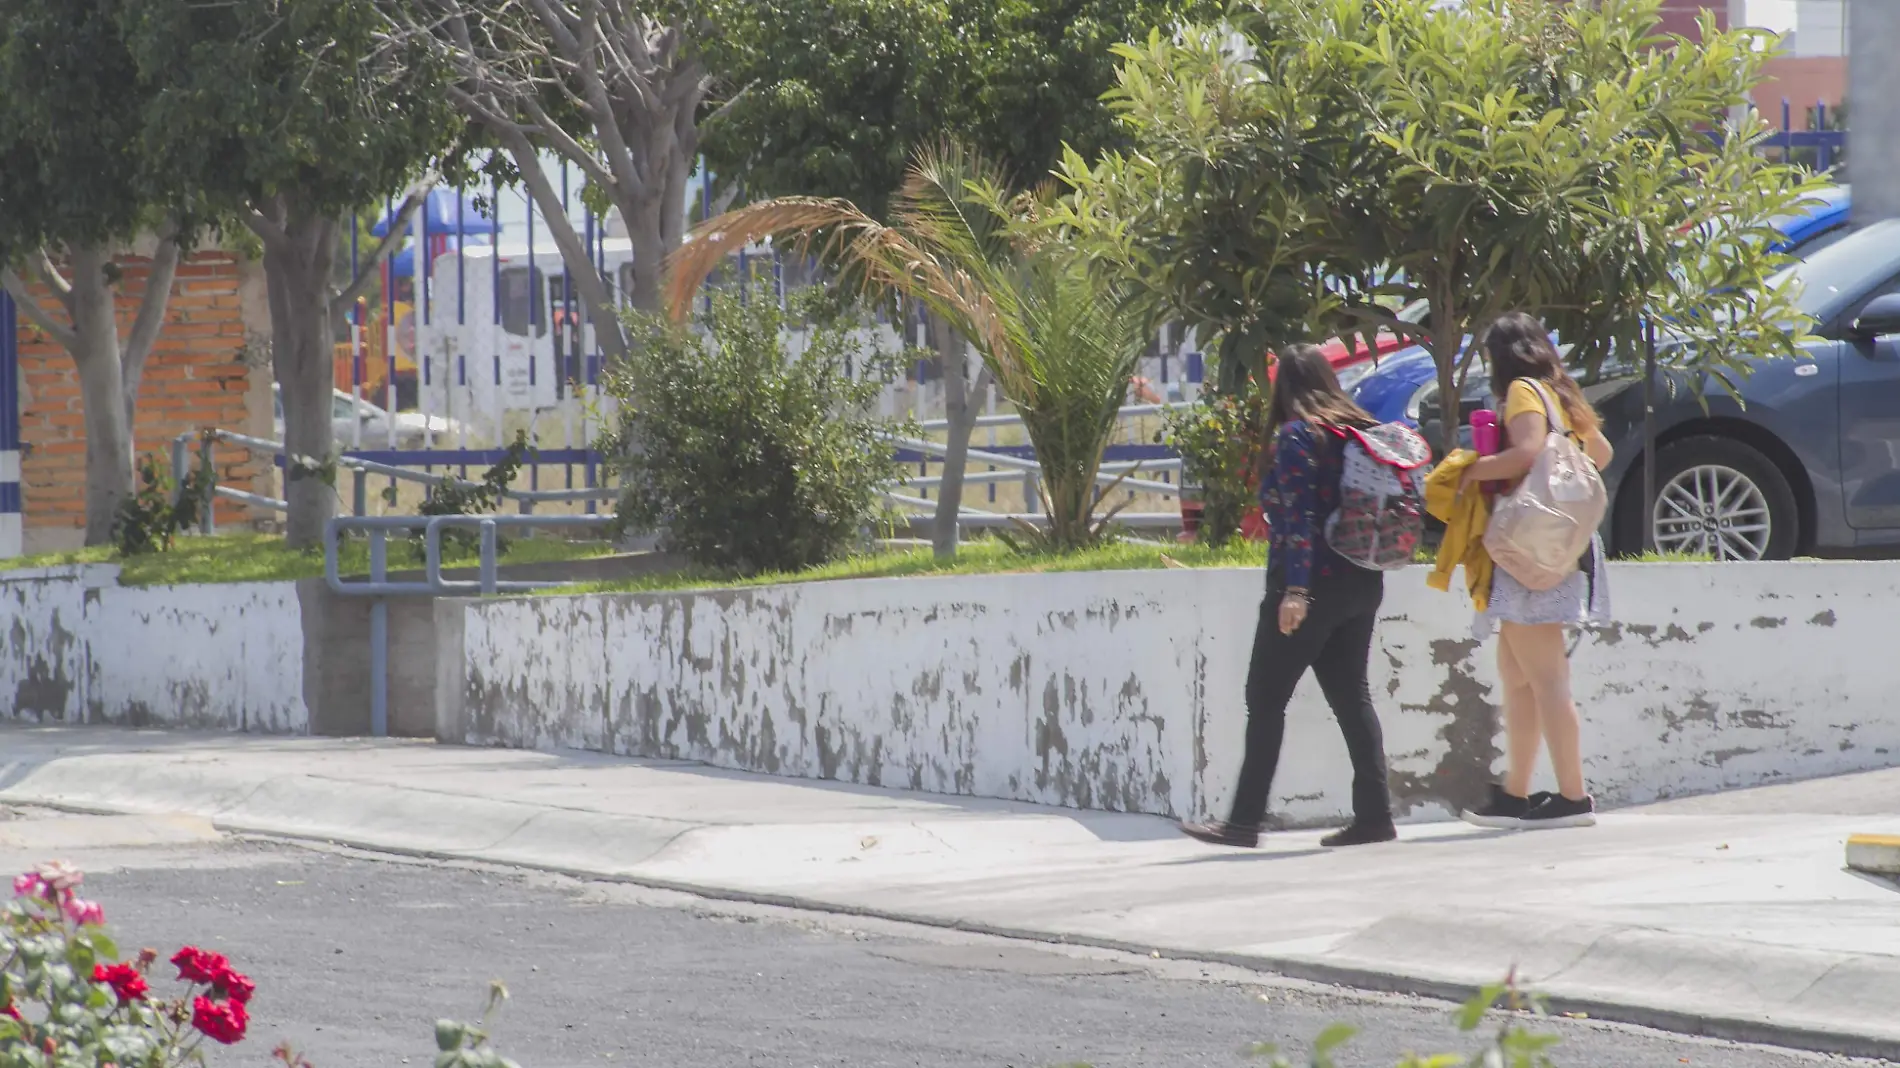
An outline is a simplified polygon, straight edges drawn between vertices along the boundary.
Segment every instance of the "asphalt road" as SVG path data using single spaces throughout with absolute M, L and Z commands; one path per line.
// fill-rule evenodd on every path
M 1259 1064 L 1244 1048 L 1270 1040 L 1303 1057 L 1308 1039 L 1336 1020 L 1361 1028 L 1342 1063 L 1389 1068 L 1404 1052 L 1469 1049 L 1437 1003 L 1336 991 L 1196 965 L 1103 954 L 1067 955 L 1023 944 L 894 925 L 710 902 L 633 888 L 505 871 L 416 863 L 257 842 L 79 851 L 90 895 L 102 901 L 123 948 L 151 946 L 167 956 L 185 941 L 226 952 L 258 982 L 250 1042 L 213 1056 L 213 1064 L 264 1064 L 271 1045 L 288 1038 L 320 1068 L 429 1064 L 435 1018 L 475 1016 L 491 979 L 500 978 L 513 994 L 495 1023 L 497 1045 L 526 1068 L 613 1064 L 705 1068 L 742 1066 L 1047 1066 L 1085 1063 L 1104 1068 Z M 1746 1068 L 1850 1062 L 1561 1019 L 1548 1024 L 1563 1037 L 1553 1056 L 1563 1068 L 1700 1065 Z M 24 858 L 0 851 L 0 863 L 21 864 Z

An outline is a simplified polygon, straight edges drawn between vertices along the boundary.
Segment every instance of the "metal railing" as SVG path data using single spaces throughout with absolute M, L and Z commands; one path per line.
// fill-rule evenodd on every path
M 197 456 L 201 470 L 212 472 L 207 491 L 212 499 L 220 498 L 280 513 L 289 510 L 287 501 L 218 484 L 215 479 L 216 467 L 207 456 L 214 442 L 223 442 L 255 452 L 268 453 L 283 463 L 288 451 L 282 443 L 222 429 L 183 433 L 173 439 L 171 456 L 174 484 L 180 493 L 191 470 L 193 441 L 198 443 Z M 373 475 L 433 487 L 448 482 L 462 489 L 480 488 L 480 483 L 463 477 L 434 473 L 344 454 L 336 459 L 337 468 L 352 473 L 352 511 L 357 517 L 368 515 L 369 480 Z M 516 502 L 522 515 L 531 515 L 536 504 L 544 503 L 584 502 L 590 504 L 613 500 L 617 494 L 609 487 L 545 490 L 508 488 L 500 491 L 501 499 Z M 206 507 L 200 519 L 200 533 L 209 534 L 215 531 L 214 508 Z M 538 516 L 533 526 L 552 526 Z M 451 462 L 442 458 L 443 467 Z
M 388 736 L 388 598 L 394 596 L 494 595 L 498 593 L 525 592 L 568 584 L 557 581 L 500 580 L 499 575 L 499 531 L 514 528 L 599 528 L 613 519 L 606 515 L 559 516 L 441 516 L 334 517 L 326 523 L 323 535 L 326 583 L 338 595 L 375 597 L 370 608 L 370 708 L 372 737 Z M 453 581 L 443 576 L 441 534 L 447 529 L 475 529 L 478 533 L 478 579 Z M 424 581 L 391 581 L 388 576 L 388 537 L 391 532 L 422 533 L 424 544 Z M 341 536 L 350 531 L 368 535 L 369 576 L 362 580 L 346 580 L 341 573 Z

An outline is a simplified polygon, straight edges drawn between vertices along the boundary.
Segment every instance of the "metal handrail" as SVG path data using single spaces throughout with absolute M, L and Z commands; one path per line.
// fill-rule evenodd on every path
M 1130 405 L 1119 408 L 1117 413 L 1119 418 L 1136 417 L 1159 414 L 1164 411 L 1194 406 L 1192 402 L 1183 401 L 1154 404 Z M 1017 412 L 978 416 L 972 424 L 973 428 L 981 429 L 1022 424 L 1022 416 Z M 947 430 L 951 424 L 948 419 L 923 420 L 915 424 L 922 430 Z
M 448 482 L 463 490 L 481 488 L 481 483 L 454 475 L 439 475 L 343 454 L 336 459 L 337 466 L 355 473 L 353 508 L 359 516 L 367 512 L 367 478 L 378 475 L 433 487 Z M 216 428 L 205 431 L 182 433 L 172 440 L 172 460 L 174 483 L 180 490 L 189 471 L 191 441 L 198 440 L 201 460 L 213 440 L 280 457 L 289 457 L 284 443 Z M 519 502 L 524 516 L 538 503 L 559 503 L 609 500 L 618 495 L 609 487 L 529 491 L 507 487 L 500 492 L 501 499 Z M 288 501 L 219 485 L 213 478 L 209 495 L 280 512 L 288 511 Z M 200 521 L 200 533 L 213 533 L 213 510 L 206 507 Z M 535 526 L 555 526 L 537 518 Z
M 572 528 L 597 529 L 614 521 L 609 515 L 553 516 L 509 516 L 441 515 L 437 516 L 394 516 L 334 517 L 324 525 L 325 579 L 331 591 L 346 595 L 450 595 L 530 592 L 564 583 L 499 579 L 498 532 L 508 528 Z M 478 563 L 480 577 L 476 580 L 449 580 L 442 576 L 441 534 L 450 528 L 477 529 L 480 548 Z M 421 532 L 424 539 L 424 580 L 419 582 L 392 582 L 387 579 L 387 538 L 390 531 Z M 370 536 L 370 577 L 366 580 L 347 580 L 340 574 L 340 535 L 345 532 L 363 532 Z
M 1167 495 L 1178 495 L 1179 487 L 1170 483 L 1130 478 L 1112 471 L 1098 470 L 1094 480 L 1099 484 L 1113 484 L 1118 487 Z M 1041 465 L 1035 461 L 1002 454 L 973 449 L 966 451 L 966 462 L 986 464 L 1015 470 L 1030 474 L 1041 474 Z M 943 443 L 894 435 L 884 435 L 882 439 L 897 447 L 941 456 L 947 453 L 949 447 Z
M 326 584 L 334 594 L 375 597 L 370 610 L 370 645 L 371 735 L 383 738 L 388 732 L 388 598 L 392 596 L 435 596 L 479 593 L 526 592 L 569 583 L 499 580 L 498 531 L 514 527 L 599 527 L 613 520 L 610 516 L 493 516 L 445 515 L 433 516 L 334 517 L 326 522 L 323 533 Z M 479 580 L 447 580 L 442 573 L 441 532 L 450 528 L 473 528 L 479 531 Z M 425 552 L 425 580 L 421 582 L 393 582 L 388 579 L 388 536 L 391 531 L 423 532 Z M 370 574 L 367 580 L 347 581 L 340 575 L 340 535 L 346 531 L 361 531 L 369 536 Z

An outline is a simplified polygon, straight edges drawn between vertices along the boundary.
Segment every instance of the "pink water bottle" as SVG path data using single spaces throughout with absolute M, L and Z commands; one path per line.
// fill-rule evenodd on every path
M 1496 454 L 1502 447 L 1497 412 L 1489 409 L 1478 409 L 1471 412 L 1470 421 L 1474 450 L 1481 456 Z M 1483 488 L 1488 492 L 1495 492 L 1500 488 L 1496 482 L 1487 482 Z

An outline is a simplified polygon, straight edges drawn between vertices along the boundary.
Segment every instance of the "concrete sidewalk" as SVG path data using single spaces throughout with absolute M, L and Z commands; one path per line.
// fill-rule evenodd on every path
M 1900 830 L 1900 769 L 1611 812 L 1597 828 L 1508 835 L 1451 825 L 1406 826 L 1401 842 L 1340 852 L 1320 851 L 1317 832 L 1275 834 L 1257 851 L 1220 851 L 1183 839 L 1163 820 L 742 775 L 687 765 L 428 744 L 137 733 L 90 729 L 0 729 L 0 802 L 207 817 L 225 829 L 329 840 L 368 848 L 474 859 L 631 880 L 710 894 L 1235 963 L 1323 981 L 1454 997 L 1512 970 L 1562 1010 L 1724 1037 L 1875 1056 L 1900 1057 L 1900 889 L 1842 870 L 1843 839 L 1852 832 Z

